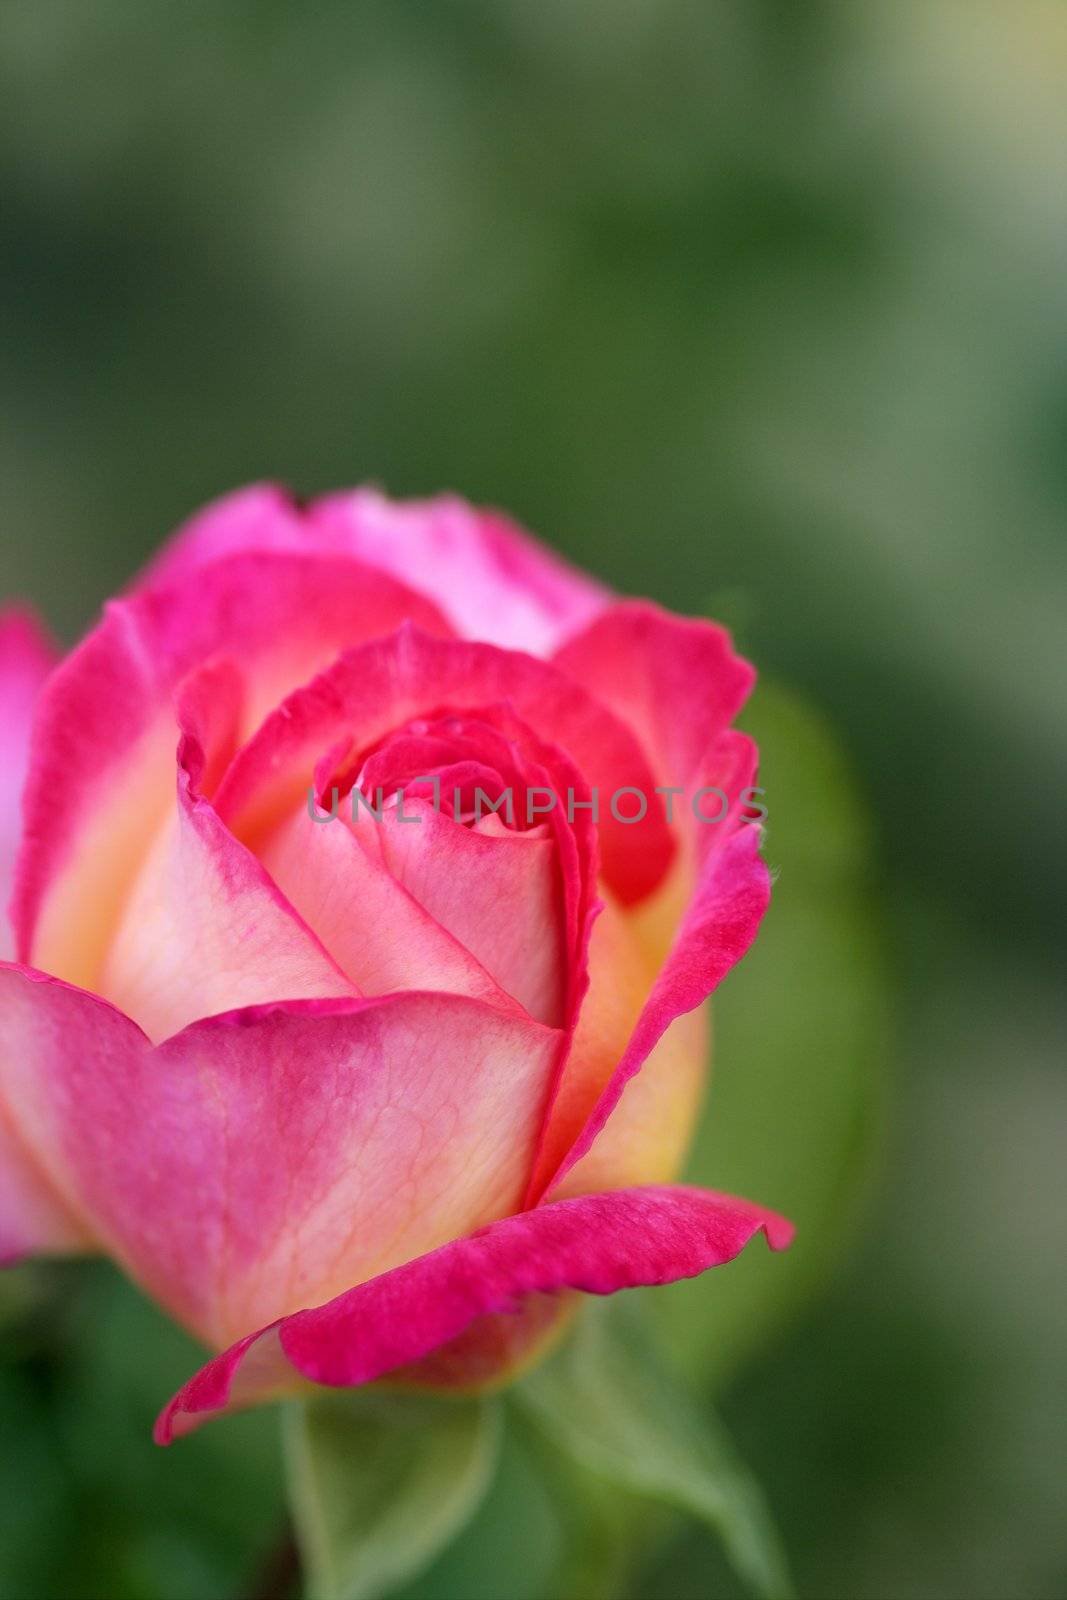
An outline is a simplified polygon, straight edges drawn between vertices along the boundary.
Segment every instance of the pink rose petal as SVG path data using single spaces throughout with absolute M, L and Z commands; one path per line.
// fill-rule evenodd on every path
M 420 1361 L 463 1334 L 477 1319 L 517 1313 L 529 1297 L 575 1289 L 600 1295 L 690 1277 L 733 1259 L 757 1232 L 764 1232 L 772 1248 L 786 1248 L 794 1231 L 786 1220 L 747 1202 L 701 1190 L 677 1187 L 622 1190 L 563 1201 L 507 1217 L 468 1237 L 460 1238 L 347 1291 L 328 1303 L 292 1315 L 243 1339 L 198 1372 L 166 1407 L 157 1424 L 156 1439 L 163 1444 L 213 1415 L 292 1389 L 302 1379 L 333 1386 L 361 1386 Z
M 557 1032 L 459 996 L 411 993 L 370 1000 L 306 1002 L 255 1008 L 199 1022 L 155 1048 L 122 1013 L 93 996 L 27 969 L 0 964 L 0 1035 L 19 1044 L 0 1055 L 0 1095 L 26 1152 L 64 1204 L 171 1313 L 211 1343 L 224 1344 L 246 1330 L 329 1296 L 514 1210 L 521 1200 L 559 1040 Z
M 588 622 L 610 601 L 609 591 L 589 575 L 573 567 L 501 513 L 473 507 L 452 494 L 425 500 L 393 501 L 372 487 L 339 492 L 301 506 L 283 487 L 258 483 L 229 494 L 200 511 L 174 535 L 140 580 L 141 586 L 153 586 L 182 577 L 238 551 L 279 551 L 347 557 L 390 574 L 432 599 L 460 634 L 544 655 Z
M 16 856 L 22 832 L 22 792 L 28 763 L 32 714 L 41 687 L 53 666 L 57 655 L 34 616 L 28 610 L 12 608 L 0 612 L 0 959 L 10 959 L 14 953 L 14 939 L 8 915 Z
M 478 711 L 505 703 L 545 741 L 559 747 L 601 797 L 600 853 L 604 876 L 622 902 L 639 901 L 661 883 L 674 853 L 674 842 L 654 790 L 654 776 L 632 732 L 577 684 L 548 664 L 525 655 L 471 642 L 434 638 L 407 624 L 394 634 L 348 652 L 313 682 L 291 695 L 266 722 L 238 756 L 218 795 L 218 808 L 240 835 L 251 843 L 301 804 L 320 756 L 347 738 L 356 749 L 368 750 L 410 719 L 450 711 Z M 620 786 L 633 786 L 651 797 L 646 819 L 635 826 L 621 823 L 611 815 L 609 800 Z
M 583 684 L 638 734 L 655 767 L 658 782 L 685 786 L 688 790 L 707 781 L 704 775 L 708 753 L 748 698 L 756 677 L 750 664 L 735 653 L 728 633 L 716 624 L 676 616 L 647 601 L 621 601 L 607 608 L 581 633 L 564 644 L 553 657 L 560 668 Z M 679 797 L 673 807 L 687 823 L 692 819 L 688 805 Z
M 173 803 L 174 748 L 178 739 L 173 697 L 188 673 L 223 654 L 239 662 L 247 687 L 241 732 L 246 735 L 283 696 L 348 647 L 415 615 L 430 631 L 447 627 L 430 605 L 386 575 L 347 560 L 254 551 L 229 557 L 177 584 L 111 604 L 102 622 L 51 676 L 38 706 L 26 800 L 26 830 L 17 878 L 14 916 L 20 956 L 85 987 L 95 987 L 103 952 L 115 928 L 121 903 Z

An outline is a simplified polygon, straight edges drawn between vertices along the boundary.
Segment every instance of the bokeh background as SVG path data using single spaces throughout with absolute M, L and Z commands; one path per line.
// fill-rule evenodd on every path
M 1067 11 L 1058 0 L 334 0 L 5 0 L 0 10 L 0 296 L 0 591 L 33 599 L 67 640 L 189 509 L 233 484 L 270 475 L 305 493 L 370 478 L 403 495 L 449 488 L 500 505 L 618 587 L 729 621 L 768 679 L 750 717 L 762 739 L 778 900 L 760 947 L 721 993 L 715 1088 L 695 1161 L 700 1175 L 795 1213 L 802 1235 L 788 1266 L 757 1255 L 657 1303 L 677 1360 L 718 1404 L 774 1505 L 804 1596 L 865 1600 L 1053 1600 L 1067 1591 L 1063 1471 L 1065 1025 L 1064 852 L 1067 404 Z M 146 1442 L 153 1410 L 194 1359 L 188 1344 L 105 1267 L 20 1268 L 0 1285 L 0 1595 L 179 1600 L 256 1592 L 282 1511 L 273 1417 L 242 1417 L 161 1453 Z M 421 1597 L 546 1596 L 552 1510 L 518 1450 L 461 1552 L 411 1590 Z M 622 1592 L 649 1600 L 736 1592 L 707 1536 L 666 1523 L 629 1561 Z

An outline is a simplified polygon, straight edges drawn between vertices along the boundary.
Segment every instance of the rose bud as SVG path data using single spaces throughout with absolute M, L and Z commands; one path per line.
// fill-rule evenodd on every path
M 721 628 L 613 596 L 503 519 L 450 498 L 398 505 L 367 489 L 301 506 L 276 488 L 254 487 L 202 511 L 46 680 L 47 648 L 22 616 L 0 627 L 0 877 L 13 878 L 11 955 L 0 967 L 0 1255 L 104 1251 L 217 1354 L 170 1402 L 157 1428 L 163 1442 L 210 1414 L 307 1387 L 389 1381 L 468 1389 L 504 1379 L 545 1346 L 581 1292 L 598 1294 L 690 1276 L 733 1258 L 757 1231 L 782 1248 L 790 1225 L 753 1204 L 672 1183 L 683 1161 L 708 1063 L 705 999 L 753 941 L 770 892 L 750 805 L 757 751 L 731 724 L 754 679 Z

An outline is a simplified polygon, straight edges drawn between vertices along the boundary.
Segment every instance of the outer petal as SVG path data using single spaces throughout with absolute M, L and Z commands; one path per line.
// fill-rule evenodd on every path
M 0 959 L 8 959 L 14 955 L 14 944 L 7 913 L 11 894 L 15 859 L 22 828 L 22 792 L 28 760 L 32 712 L 40 687 L 54 664 L 55 652 L 32 614 L 19 608 L 0 612 Z
M 626 1054 L 658 976 L 657 965 L 640 941 L 631 920 L 608 897 L 592 931 L 588 960 L 588 987 L 542 1137 L 526 1203 L 538 1202 L 577 1140 Z M 623 1137 L 616 1121 L 625 1115 L 621 1105 L 599 1140 L 610 1154 L 610 1165 L 598 1164 L 597 1180 L 566 1192 L 595 1192 L 606 1188 L 671 1181 L 678 1175 L 699 1106 L 708 1066 L 708 1017 L 700 1010 L 691 1019 L 676 1019 L 642 1063 L 627 1092 L 625 1112 L 634 1096 L 641 1100 L 641 1114 Z
M 28 611 L 13 609 L 0 613 L 0 961 L 12 957 L 14 942 L 7 915 L 15 858 L 22 826 L 21 800 L 28 755 L 32 711 L 40 687 L 52 667 L 55 653 L 36 620 Z M 83 1230 L 69 1213 L 21 1141 L 4 1100 L 0 1094 L 0 1266 L 32 1253 L 72 1249 L 88 1243 Z M 0 1051 L 17 1048 L 17 1041 L 3 1039 Z
M 517 1312 L 529 1297 L 575 1289 L 600 1294 L 692 1276 L 733 1259 L 757 1232 L 763 1231 L 773 1249 L 785 1248 L 793 1231 L 784 1219 L 741 1200 L 690 1188 L 648 1188 L 593 1195 L 548 1205 L 504 1219 L 356 1287 L 324 1305 L 298 1313 L 244 1339 L 200 1371 L 169 1404 L 157 1423 L 156 1437 L 162 1444 L 215 1413 L 276 1395 L 302 1378 L 333 1386 L 358 1386 L 411 1366 L 455 1340 L 480 1319 Z
M 347 560 L 304 557 L 283 553 L 236 554 L 182 583 L 109 606 L 102 622 L 52 676 L 38 706 L 26 800 L 26 831 L 16 890 L 15 923 L 21 957 L 85 987 L 95 987 L 101 953 L 114 926 L 123 897 L 172 803 L 176 728 L 172 702 L 176 688 L 192 670 L 222 653 L 239 660 L 248 688 L 242 732 L 248 732 L 290 690 L 347 647 L 414 616 L 432 631 L 447 628 L 432 607 L 385 575 Z
M 678 1170 L 696 1113 L 707 1045 L 699 1018 L 671 1028 L 672 1022 L 699 1007 L 751 944 L 769 900 L 770 879 L 758 855 L 759 830 L 743 822 L 745 790 L 755 782 L 757 753 L 752 741 L 728 727 L 755 680 L 751 667 L 734 654 L 728 635 L 714 625 L 675 617 L 646 602 L 623 602 L 607 610 L 557 654 L 557 663 L 589 686 L 639 731 L 661 782 L 675 787 L 675 821 L 685 846 L 670 877 L 653 897 L 624 918 L 605 917 L 592 942 L 590 993 L 544 1135 L 530 1197 L 587 1192 L 613 1184 L 659 1181 Z M 643 1006 L 634 1010 L 643 970 L 652 986 Z
M 310 519 L 318 532 L 347 540 L 354 553 L 418 587 L 435 600 L 458 631 L 470 637 L 537 654 L 549 654 L 561 640 L 582 627 L 608 603 L 610 593 L 590 576 L 570 566 L 499 512 L 476 509 L 454 495 L 397 504 L 371 488 L 326 497 L 310 507 Z
M 606 1182 L 624 1183 L 654 1172 L 676 1170 L 684 1153 L 697 1103 L 704 1041 L 700 1033 L 681 1038 L 671 1024 L 699 1006 L 751 946 L 770 898 L 769 872 L 759 855 L 758 830 L 748 826 L 735 834 L 705 871 L 671 949 L 626 1048 L 547 1188 L 553 1195 L 583 1193 Z
M 531 1204 L 550 1191 L 553 1195 L 592 1192 L 608 1186 L 665 1181 L 677 1174 L 685 1154 L 706 1073 L 708 1040 L 705 1019 L 692 1015 L 752 944 L 769 899 L 770 877 L 759 855 L 759 828 L 740 822 L 742 792 L 754 779 L 757 749 L 747 736 L 729 729 L 711 752 L 706 777 L 732 799 L 728 819 L 722 826 L 696 827 L 694 845 L 651 901 L 625 916 L 610 902 L 594 929 L 590 950 L 590 985 L 569 1057 L 543 1133 L 529 1198 Z
M 19 1046 L 0 1060 L 0 1087 L 24 1145 L 62 1198 L 156 1298 L 209 1342 L 222 1345 L 247 1329 L 333 1294 L 515 1209 L 521 1197 L 559 1037 L 554 1031 L 459 996 L 409 994 L 351 1002 L 313 1002 L 245 1011 L 201 1022 L 155 1049 L 127 1018 L 94 997 L 24 969 L 0 966 L 0 1032 Z
M 240 550 L 286 550 L 347 555 L 391 574 L 432 598 L 460 633 L 535 653 L 549 653 L 561 639 L 583 626 L 608 602 L 609 592 L 589 576 L 573 568 L 498 512 L 476 509 L 454 496 L 397 503 L 370 487 L 333 494 L 302 508 L 284 489 L 266 483 L 240 490 L 207 507 L 180 530 L 151 568 L 146 582 L 165 581 Z
M 0 1267 L 10 1265 L 29 1255 L 41 1253 L 59 1253 L 88 1247 L 91 1242 L 88 1232 L 71 1213 L 55 1191 L 33 1156 L 23 1144 L 5 1101 L 0 1092 Z M 17 1041 L 4 1040 L 0 1052 L 17 1046 Z
M 283 552 L 293 554 L 310 554 L 303 510 L 290 492 L 275 483 L 258 483 L 239 488 L 207 504 L 184 523 L 167 541 L 135 583 L 136 590 L 165 586 L 184 579 L 208 565 L 236 554 L 252 552 Z

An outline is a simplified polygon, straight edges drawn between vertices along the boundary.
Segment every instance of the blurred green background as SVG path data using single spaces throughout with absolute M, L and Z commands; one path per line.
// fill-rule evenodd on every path
M 0 592 L 31 597 L 68 640 L 189 509 L 243 480 L 277 476 L 304 493 L 369 478 L 402 495 L 447 488 L 499 505 L 620 588 L 728 620 L 771 683 L 750 716 L 762 738 L 778 899 L 762 945 L 722 993 L 715 1089 L 698 1151 L 699 1175 L 796 1213 L 802 1237 L 788 1268 L 761 1254 L 659 1301 L 675 1356 L 720 1402 L 782 1525 L 803 1596 L 867 1600 L 1051 1600 L 1067 1591 L 1062 1374 L 1067 1315 L 1064 1281 L 1064 849 L 1067 412 L 1067 12 L 1059 0 L 385 0 L 300 6 L 267 0 L 5 0 L 0 10 L 0 316 Z M 281 1512 L 274 1417 L 242 1417 L 161 1453 L 145 1437 L 154 1410 L 196 1355 L 106 1268 L 22 1268 L 0 1284 L 0 1597 L 251 1595 Z M 625 1593 L 652 1600 L 735 1592 L 706 1536 L 668 1529 L 633 1561 Z M 511 1459 L 475 1532 L 502 1575 L 545 1542 L 528 1463 Z M 444 1567 L 417 1592 L 454 1600 L 459 1569 Z

